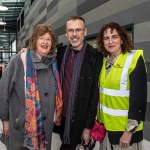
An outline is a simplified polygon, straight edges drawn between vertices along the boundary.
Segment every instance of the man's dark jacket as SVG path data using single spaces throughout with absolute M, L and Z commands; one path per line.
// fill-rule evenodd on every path
M 98 51 L 88 44 L 87 45 L 87 46 L 83 62 L 81 69 L 79 80 L 78 79 L 79 82 L 76 94 L 74 109 L 73 114 L 74 114 L 74 118 L 72 118 L 71 129 L 70 140 L 71 150 L 75 149 L 75 146 L 81 142 L 81 136 L 84 128 L 86 128 L 91 129 L 93 126 L 97 110 L 98 98 L 98 82 L 100 71 L 102 66 L 103 58 L 101 54 Z

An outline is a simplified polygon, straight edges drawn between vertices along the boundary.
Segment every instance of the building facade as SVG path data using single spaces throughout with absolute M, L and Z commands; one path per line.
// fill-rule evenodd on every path
M 150 91 L 150 32 L 150 0 L 30 0 L 26 0 L 24 7 L 22 11 L 18 20 L 17 46 L 18 52 L 22 48 L 27 46 L 29 38 L 32 32 L 33 27 L 38 24 L 43 23 L 49 24 L 53 26 L 56 32 L 58 44 L 63 46 L 67 44 L 67 40 L 65 36 L 65 24 L 69 16 L 75 15 L 79 15 L 85 18 L 88 31 L 87 39 L 93 44 L 95 41 L 96 35 L 100 28 L 106 23 L 111 22 L 109 21 L 118 22 L 122 26 L 126 27 L 130 31 L 135 48 L 136 49 L 143 49 L 144 51 L 147 66 L 148 78 L 148 91 Z M 150 144 L 150 129 L 149 131 L 150 123 L 150 92 L 148 92 L 147 105 L 147 109 L 145 125 L 144 130 L 144 139 Z

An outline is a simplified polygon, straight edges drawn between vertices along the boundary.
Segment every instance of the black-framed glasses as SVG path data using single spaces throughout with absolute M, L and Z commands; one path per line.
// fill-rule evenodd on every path
M 78 34 L 85 30 L 86 29 L 79 28 L 75 28 L 77 29 L 68 29 L 65 31 L 69 34 L 73 34 L 75 32 L 77 34 Z

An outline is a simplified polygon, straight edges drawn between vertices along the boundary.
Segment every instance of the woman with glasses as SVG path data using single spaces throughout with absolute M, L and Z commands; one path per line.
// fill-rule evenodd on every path
M 61 115 L 62 109 L 62 94 L 61 90 L 59 77 L 56 64 L 55 53 L 55 39 L 54 32 L 51 26 L 40 24 L 35 27 L 29 42 L 28 50 L 24 53 L 19 54 L 14 57 L 10 62 L 7 67 L 5 72 L 1 79 L 0 84 L 0 106 L 1 104 L 0 113 L 0 118 L 2 119 L 4 131 L 3 136 L 3 141 L 7 142 L 7 150 L 31 149 L 38 150 L 36 149 L 43 150 L 45 149 L 50 150 L 51 148 L 51 140 L 54 122 L 58 125 L 60 124 Z
M 130 38 L 125 30 L 117 23 L 112 22 L 103 26 L 98 34 L 98 38 L 97 43 L 100 51 L 104 57 L 103 62 L 103 66 L 100 75 L 100 106 L 101 116 L 100 120 L 104 125 L 107 131 L 110 144 L 108 144 L 108 149 L 119 150 L 142 150 L 143 130 L 143 123 L 145 119 L 146 106 L 147 90 L 147 82 L 146 67 L 143 52 L 143 50 L 133 50 L 133 46 Z

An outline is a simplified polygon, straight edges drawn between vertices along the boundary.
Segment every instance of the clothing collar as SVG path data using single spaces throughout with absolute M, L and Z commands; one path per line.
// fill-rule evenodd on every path
M 52 53 L 46 56 L 42 57 L 41 61 L 36 54 L 36 51 L 34 50 L 30 50 L 32 61 L 35 69 L 38 70 L 44 69 L 48 69 L 49 66 L 52 65 L 53 61 L 55 61 L 56 55 L 55 53 Z

